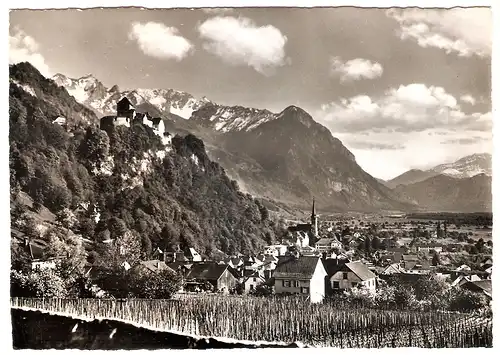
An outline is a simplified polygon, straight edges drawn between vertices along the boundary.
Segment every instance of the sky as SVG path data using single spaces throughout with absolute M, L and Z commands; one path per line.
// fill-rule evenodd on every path
M 117 84 L 121 89 L 148 88 L 171 88 L 188 92 L 197 97 L 205 96 L 220 104 L 265 108 L 277 113 L 290 105 L 300 106 L 326 127 L 352 151 L 360 167 L 377 178 L 390 179 L 410 169 L 425 169 L 475 153 L 492 152 L 491 73 L 492 29 L 491 11 L 487 8 L 420 9 L 416 8 L 397 9 L 338 7 L 334 8 L 272 8 L 165 9 L 151 10 L 133 8 L 69 10 L 15 10 L 10 12 L 9 62 L 30 61 L 46 76 L 62 73 L 74 78 L 92 74 L 108 87 Z

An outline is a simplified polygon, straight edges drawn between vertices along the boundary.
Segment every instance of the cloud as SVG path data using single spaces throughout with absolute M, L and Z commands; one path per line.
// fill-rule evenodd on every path
M 194 51 L 194 46 L 185 38 L 180 35 L 178 29 L 174 27 L 168 27 L 163 24 L 154 22 L 148 22 L 143 24 L 135 21 L 131 26 L 128 36 L 130 40 L 136 40 L 142 52 L 146 55 L 160 59 L 172 59 L 180 61 Z
M 371 62 L 370 60 L 359 58 L 353 59 L 346 62 L 342 61 L 341 57 L 330 57 L 330 69 L 332 75 L 340 75 L 341 82 L 345 82 L 354 80 L 369 79 L 374 79 L 380 77 L 383 73 L 383 69 L 382 65 L 376 62 Z
M 423 131 L 430 128 L 442 128 L 446 130 L 455 129 L 466 129 L 487 132 L 491 131 L 492 123 L 491 113 L 479 113 L 465 114 L 461 109 L 454 96 L 448 93 L 441 87 L 428 86 L 420 82 L 389 89 L 382 95 L 375 97 L 371 97 L 363 95 L 340 99 L 321 106 L 315 113 L 315 117 L 335 132 L 389 131 L 394 132 L 400 132 Z
M 405 148 L 404 144 L 397 143 L 391 144 L 393 143 L 377 142 L 372 142 L 364 141 L 357 139 L 351 139 L 343 143 L 348 144 L 350 148 L 358 149 L 377 150 L 400 150 Z
M 41 74 L 47 77 L 51 77 L 51 72 L 48 66 L 45 62 L 45 58 L 38 52 L 39 46 L 35 39 L 27 34 L 19 28 L 14 28 L 14 35 L 9 35 L 9 63 L 12 64 L 28 61 L 39 70 Z
M 471 138 L 467 140 L 467 133 L 462 130 L 456 131 L 447 131 L 444 135 L 441 129 L 427 129 L 420 132 L 370 132 L 366 135 L 361 136 L 357 133 L 348 132 L 335 134 L 355 156 L 358 163 L 366 171 L 379 178 L 390 179 L 410 169 L 427 169 L 445 162 L 457 160 L 467 155 L 482 152 L 492 152 L 492 132 L 471 132 Z
M 476 100 L 473 96 L 469 95 L 462 95 L 460 98 L 461 101 L 467 103 L 471 105 L 475 105 L 476 101 Z
M 398 33 L 399 37 L 403 40 L 414 40 L 422 47 L 433 47 L 442 49 L 449 53 L 455 52 L 460 56 L 470 56 L 474 54 L 480 56 L 491 56 L 492 46 L 492 19 L 491 10 L 487 8 L 475 8 L 433 9 L 426 9 L 411 8 L 407 9 L 389 9 L 386 14 L 397 21 L 400 26 Z
M 264 75 L 271 75 L 276 67 L 283 66 L 287 61 L 285 57 L 285 45 L 287 41 L 287 37 L 282 34 L 279 29 L 271 25 L 261 26 L 257 26 L 252 20 L 242 17 L 237 18 L 233 17 L 222 17 L 218 16 L 209 19 L 198 26 L 199 36 L 205 40 L 204 49 L 220 57 L 222 60 L 231 65 L 246 65 L 252 67 L 258 72 Z
M 441 144 L 450 144 L 467 145 L 474 144 L 484 140 L 484 138 L 479 136 L 476 136 L 472 137 L 465 137 L 454 139 L 449 139 L 441 142 Z

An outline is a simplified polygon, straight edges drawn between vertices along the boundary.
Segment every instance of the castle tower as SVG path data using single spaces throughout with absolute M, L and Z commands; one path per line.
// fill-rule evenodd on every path
M 312 212 L 311 215 L 311 226 L 312 232 L 316 240 L 318 239 L 318 218 L 315 212 L 315 200 L 313 196 Z

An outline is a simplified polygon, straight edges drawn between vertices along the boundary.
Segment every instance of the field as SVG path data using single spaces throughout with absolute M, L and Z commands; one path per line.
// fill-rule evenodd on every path
M 29 299 L 11 298 L 11 307 L 16 308 L 42 309 L 53 313 L 88 318 L 120 319 L 144 325 L 155 329 L 181 332 L 192 335 L 220 337 L 254 341 L 299 342 L 312 346 L 324 346 L 345 348 L 358 347 L 372 348 L 389 347 L 492 347 L 492 320 L 475 315 L 454 313 L 385 311 L 346 307 L 342 305 L 328 304 L 310 304 L 299 298 L 264 298 L 207 296 L 172 300 L 126 300 L 122 301 L 90 299 Z

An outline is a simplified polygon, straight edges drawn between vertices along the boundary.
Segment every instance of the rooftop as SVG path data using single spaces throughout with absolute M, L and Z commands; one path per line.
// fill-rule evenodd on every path
M 314 256 L 301 256 L 297 258 L 293 256 L 283 256 L 279 257 L 277 266 L 274 273 L 274 278 L 284 278 L 289 277 L 293 278 L 308 279 L 312 278 L 317 265 L 321 258 Z

